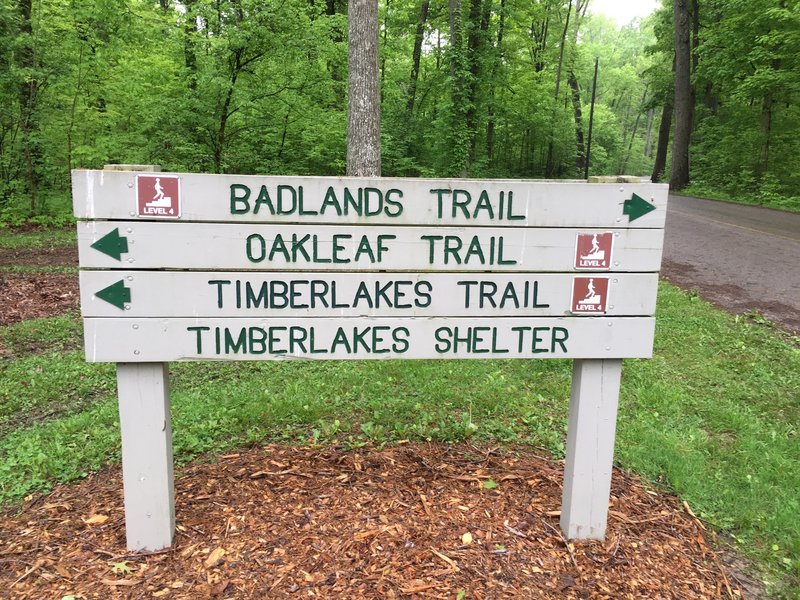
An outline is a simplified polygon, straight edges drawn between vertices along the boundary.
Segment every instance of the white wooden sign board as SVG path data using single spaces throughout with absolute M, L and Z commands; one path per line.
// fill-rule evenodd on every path
M 122 438 L 127 540 L 131 550 L 154 550 L 171 545 L 175 525 L 167 362 L 178 360 L 229 360 L 463 358 L 574 358 L 561 527 L 569 538 L 601 538 L 605 536 L 621 359 L 652 355 L 657 272 L 660 266 L 668 186 L 643 183 L 608 183 L 296 177 L 184 174 L 106 170 L 73 172 L 74 213 L 78 219 L 81 295 L 87 361 L 117 362 Z
M 588 184 L 582 181 L 457 180 L 326 177 L 279 177 L 167 173 L 159 175 L 179 178 L 183 203 L 178 220 L 192 222 L 309 223 L 319 224 L 491 226 L 496 227 L 563 227 L 602 228 L 615 227 L 664 229 L 667 197 L 663 186 L 642 183 L 606 184 Z M 128 220 L 137 216 L 137 209 L 131 199 L 137 185 L 137 172 L 75 170 L 72 175 L 75 217 L 89 220 Z M 636 194 L 655 206 L 655 210 L 631 222 L 622 212 L 622 204 Z M 337 212 L 334 197 L 341 207 L 341 215 Z M 248 201 L 235 200 L 245 196 L 248 189 Z
M 645 229 L 616 230 L 561 228 L 526 229 L 516 228 L 446 228 L 281 225 L 258 225 L 158 222 L 95 222 L 78 224 L 78 242 L 80 265 L 85 268 L 252 270 L 420 271 L 424 270 L 447 271 L 562 272 L 575 270 L 577 236 L 612 233 L 614 237 L 611 268 L 617 271 L 638 272 L 657 272 L 661 259 L 661 230 Z M 98 242 L 120 238 L 127 249 L 117 258 L 91 247 Z
M 93 362 L 163 362 L 193 360 L 380 359 L 485 358 L 596 358 L 600 355 L 612 358 L 647 358 L 652 356 L 653 317 L 625 318 L 570 317 L 565 318 L 427 318 L 350 317 L 346 319 L 327 318 L 221 319 L 193 318 L 134 319 L 120 318 L 94 318 L 85 320 L 86 358 Z
M 647 316 L 655 313 L 657 273 L 608 273 L 574 274 L 548 273 L 524 274 L 469 273 L 387 273 L 277 272 L 268 274 L 226 271 L 204 272 L 178 271 L 85 270 L 80 272 L 81 308 L 84 317 L 361 317 L 466 317 L 478 314 L 484 317 L 566 316 L 592 314 L 611 316 Z M 574 312 L 572 303 L 576 277 L 608 282 L 606 304 L 601 313 Z M 117 290 L 119 297 L 107 297 Z

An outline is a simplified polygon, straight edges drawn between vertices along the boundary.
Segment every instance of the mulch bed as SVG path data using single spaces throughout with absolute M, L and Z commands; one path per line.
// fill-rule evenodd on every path
M 52 273 L 0 273 L 0 326 L 12 324 L 25 320 L 58 315 L 78 308 L 79 300 L 78 278 L 76 274 Z
M 525 446 L 507 450 L 431 444 L 405 444 L 385 449 L 300 448 L 271 445 L 188 466 L 176 478 L 178 532 L 173 548 L 146 555 L 126 551 L 120 470 L 114 467 L 74 484 L 57 487 L 50 495 L 30 498 L 18 512 L 0 515 L 0 590 L 19 599 L 74 598 L 411 598 L 472 599 L 507 598 L 740 598 L 743 594 L 734 576 L 726 573 L 711 546 L 710 533 L 678 501 L 647 489 L 633 477 L 615 470 L 606 541 L 569 543 L 560 535 L 558 522 L 563 464 L 537 456 Z

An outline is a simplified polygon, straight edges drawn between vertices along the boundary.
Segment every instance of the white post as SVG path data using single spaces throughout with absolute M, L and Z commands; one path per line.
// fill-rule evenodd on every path
M 127 548 L 131 550 L 158 550 L 172 545 L 175 528 L 174 486 L 168 363 L 117 363 L 117 375 L 122 451 L 122 460 Z
M 561 528 L 568 539 L 604 539 L 607 523 L 618 402 L 622 360 L 574 360 L 568 426 L 565 472 L 560 522 Z

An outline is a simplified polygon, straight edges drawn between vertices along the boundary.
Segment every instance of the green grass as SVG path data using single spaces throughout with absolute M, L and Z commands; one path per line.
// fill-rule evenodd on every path
M 77 275 L 79 271 L 78 267 L 63 266 L 55 265 L 38 265 L 34 266 L 26 265 L 14 265 L 10 266 L 0 265 L 0 273 L 36 274 L 37 273 L 64 273 Z
M 77 236 L 75 226 L 61 228 L 24 229 L 14 228 L 0 228 L 0 248 L 18 249 L 16 248 L 50 249 L 76 245 Z
M 701 183 L 693 183 L 678 192 L 673 191 L 670 193 L 686 196 L 759 206 L 791 212 L 800 212 L 800 196 L 789 197 L 776 194 L 762 194 L 751 192 L 731 192 L 716 186 L 705 185 Z
M 624 362 L 616 457 L 617 463 L 657 485 L 674 491 L 704 519 L 732 536 L 741 548 L 769 571 L 775 593 L 791 597 L 800 592 L 800 438 L 800 349 L 797 338 L 779 335 L 765 324 L 724 313 L 666 283 L 660 289 L 655 358 Z M 174 363 L 171 367 L 174 444 L 177 461 L 184 462 L 203 453 L 222 451 L 267 440 L 297 443 L 387 444 L 403 440 L 459 441 L 471 438 L 483 443 L 526 442 L 563 456 L 571 365 L 566 361 L 444 361 L 298 362 Z M 0 328 L 0 340 L 12 358 L 0 362 L 0 503 L 9 504 L 36 490 L 47 490 L 55 481 L 70 481 L 120 458 L 113 365 L 86 365 L 79 348 L 80 326 L 74 315 Z

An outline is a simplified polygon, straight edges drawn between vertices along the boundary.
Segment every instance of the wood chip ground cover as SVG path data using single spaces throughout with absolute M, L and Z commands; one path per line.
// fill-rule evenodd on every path
M 505 450 L 436 444 L 403 444 L 381 450 L 268 446 L 189 465 L 176 478 L 178 532 L 173 549 L 150 554 L 129 553 L 126 549 L 120 469 L 112 467 L 79 483 L 57 487 L 50 495 L 30 498 L 22 508 L 0 514 L 0 595 L 22 599 L 63 598 L 463 598 L 736 598 L 744 595 L 736 577 L 726 573 L 712 547 L 711 533 L 677 501 L 644 488 L 635 478 L 615 470 L 606 541 L 567 543 L 559 532 L 558 522 L 563 464 L 537 456 L 526 446 Z
M 78 279 L 77 275 L 52 273 L 0 273 L 0 326 L 12 324 L 25 320 L 53 316 L 78 308 L 79 300 Z

